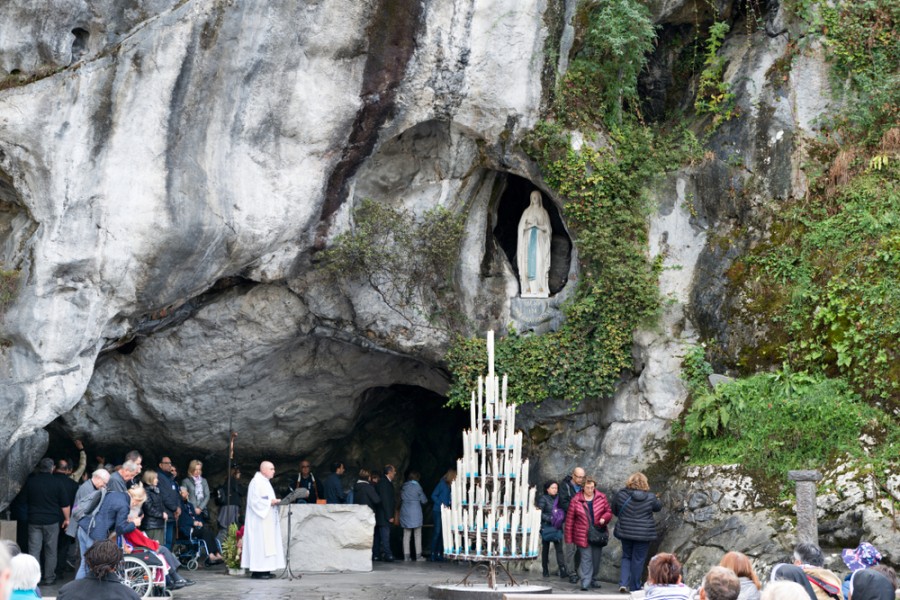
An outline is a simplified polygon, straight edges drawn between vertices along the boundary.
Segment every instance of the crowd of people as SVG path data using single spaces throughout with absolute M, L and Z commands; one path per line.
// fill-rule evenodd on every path
M 53 584 L 67 567 L 79 564 L 74 581 L 61 587 L 59 598 L 95 598 L 104 584 L 118 581 L 115 572 L 124 552 L 147 550 L 159 558 L 170 590 L 194 584 L 179 572 L 181 564 L 175 548 L 180 535 L 204 547 L 207 566 L 222 562 L 220 539 L 230 524 L 245 521 L 240 533 L 242 548 L 241 564 L 254 578 L 267 579 L 285 563 L 276 507 L 281 501 L 271 483 L 276 467 L 265 460 L 246 488 L 242 486 L 240 468 L 234 467 L 229 482 L 213 491 L 203 475 L 203 463 L 191 460 L 179 485 L 176 468 L 169 457 L 160 457 L 157 470 L 144 469 L 141 452 L 130 451 L 115 468 L 99 456 L 97 468 L 87 474 L 83 444 L 75 443 L 80 455 L 77 469 L 68 459 L 42 459 L 16 500 L 19 519 L 27 523 L 27 555 L 13 542 L 0 547 L 0 600 L 7 600 L 2 591 L 5 585 L 16 598 L 38 597 L 37 586 Z M 850 571 L 843 580 L 826 568 L 823 553 L 815 544 L 801 543 L 795 547 L 793 563 L 773 566 L 769 583 L 764 589 L 748 556 L 730 551 L 707 573 L 697 591 L 684 584 L 681 565 L 674 554 L 660 553 L 647 560 L 650 545 L 658 539 L 654 514 L 663 509 L 660 499 L 651 491 L 646 475 L 635 472 L 609 500 L 580 466 L 560 481 L 547 481 L 536 503 L 541 510 L 542 576 L 550 577 L 549 561 L 552 545 L 559 576 L 586 591 L 601 586 L 598 576 L 603 550 L 613 536 L 622 546 L 619 593 L 643 592 L 650 600 L 893 600 L 898 578 L 871 543 L 844 550 L 842 556 Z M 320 504 L 356 504 L 369 506 L 375 515 L 372 550 L 373 561 L 395 561 L 390 542 L 391 527 L 403 528 L 403 560 L 410 561 L 421 555 L 433 561 L 443 561 L 440 510 L 450 505 L 455 469 L 447 471 L 429 495 L 422 489 L 420 473 L 411 469 L 396 492 L 397 469 L 389 464 L 379 469 L 359 469 L 353 486 L 344 487 L 345 465 L 335 461 L 321 487 L 305 459 L 291 488 L 304 502 Z M 428 501 L 432 504 L 434 525 L 430 553 L 422 549 L 422 531 Z M 214 493 L 218 502 L 219 537 L 209 513 Z M 126 585 L 109 597 L 132 598 Z
M 126 454 L 120 465 L 112 466 L 101 456 L 96 457 L 96 468 L 87 471 L 87 457 L 82 442 L 76 441 L 75 446 L 79 454 L 78 466 L 74 469 L 72 460 L 43 458 L 12 505 L 19 524 L 25 531 L 27 557 L 35 562 L 28 570 L 26 583 L 37 573 L 31 589 L 54 584 L 68 570 L 75 570 L 75 581 L 61 587 L 60 597 L 90 597 L 76 590 L 89 590 L 90 584 L 78 583 L 85 579 L 116 580 L 115 572 L 107 569 L 112 550 L 97 545 L 116 538 L 118 553 L 150 551 L 159 562 L 165 577 L 165 588 L 175 590 L 195 584 L 179 572 L 182 566 L 177 554 L 189 545 L 195 547 L 207 566 L 222 564 L 221 542 L 210 519 L 211 488 L 202 473 L 202 461 L 194 460 L 188 464 L 185 477 L 179 481 L 177 468 L 168 456 L 160 457 L 157 469 L 146 469 L 141 453 L 135 450 Z M 234 484 L 232 498 L 219 510 L 219 525 L 225 530 L 230 523 L 238 521 L 242 504 L 240 486 Z M 240 469 L 232 472 L 234 483 L 240 478 Z

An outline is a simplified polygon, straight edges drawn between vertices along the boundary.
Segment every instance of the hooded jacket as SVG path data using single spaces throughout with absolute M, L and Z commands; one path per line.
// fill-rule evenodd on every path
M 850 584 L 850 593 L 853 600 L 893 600 L 895 592 L 889 579 L 882 574 L 870 569 L 862 569 L 854 572 L 851 577 Z
M 617 491 L 612 504 L 612 512 L 619 518 L 615 527 L 615 536 L 620 539 L 635 541 L 653 541 L 657 539 L 656 524 L 652 514 L 661 510 L 662 505 L 659 499 L 652 492 L 625 488 Z

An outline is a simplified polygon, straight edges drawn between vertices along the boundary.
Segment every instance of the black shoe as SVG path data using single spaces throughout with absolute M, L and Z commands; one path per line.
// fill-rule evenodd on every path
M 559 576 L 561 579 L 565 579 L 569 577 L 568 572 L 566 568 L 565 567 L 561 567 L 559 571 Z
M 385 556 L 382 561 L 390 563 L 394 562 L 395 558 L 394 560 L 393 556 Z
M 623 594 L 627 594 L 629 593 L 629 589 L 625 586 L 620 586 L 618 590 L 619 593 Z
M 184 578 L 180 580 L 184 587 L 189 587 L 195 585 L 196 583 L 195 581 Z
M 581 591 L 589 591 L 590 587 L 588 585 L 582 584 L 581 587 Z
M 544 578 L 549 578 L 549 571 L 545 569 L 544 571 L 543 569 L 542 576 Z
M 252 572 L 251 574 L 251 578 L 256 579 L 272 579 L 273 577 L 272 573 L 270 572 Z
M 579 581 L 579 577 L 576 575 L 570 575 L 569 578 L 569 582 L 573 584 L 577 584 Z
M 179 580 L 174 583 L 171 587 L 172 590 L 178 590 L 184 588 L 186 585 L 184 581 L 183 580 Z

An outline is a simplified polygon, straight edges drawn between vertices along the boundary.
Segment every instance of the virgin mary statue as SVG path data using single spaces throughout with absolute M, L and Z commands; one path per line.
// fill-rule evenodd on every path
M 518 229 L 517 263 L 521 289 L 521 297 L 544 298 L 549 297 L 548 276 L 550 267 L 551 225 L 549 215 L 542 205 L 542 196 L 540 192 L 535 190 L 530 194 L 530 205 L 524 212 L 519 222 Z

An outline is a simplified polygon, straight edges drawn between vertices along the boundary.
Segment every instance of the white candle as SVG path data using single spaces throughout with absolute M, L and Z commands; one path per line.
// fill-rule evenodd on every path
M 441 511 L 442 529 L 442 540 L 445 548 L 448 548 L 450 545 L 450 541 L 449 537 L 450 533 L 450 525 L 449 511 L 448 507 L 442 505 Z
M 507 393 L 507 387 L 508 379 L 507 374 L 504 374 L 502 380 L 502 395 L 504 403 L 506 403 L 508 398 Z
M 515 431 L 516 411 L 515 405 L 511 405 L 509 410 L 510 414 L 509 419 L 509 426 L 508 424 L 510 434 L 514 439 L 515 435 Z M 511 443 L 515 443 L 514 441 Z
M 476 400 L 475 391 L 472 391 L 471 399 L 470 404 L 470 418 L 471 428 L 474 429 L 476 425 L 476 413 L 477 405 Z
M 493 375 L 494 371 L 494 333 L 492 329 L 487 332 L 487 340 L 488 362 L 489 375 Z
M 528 504 L 526 504 L 530 507 L 534 507 L 535 503 L 535 496 L 536 488 L 532 486 L 529 490 L 528 497 Z
M 475 526 L 476 526 L 476 554 L 480 555 L 482 546 L 481 542 L 482 520 L 482 510 L 480 507 L 477 511 Z

